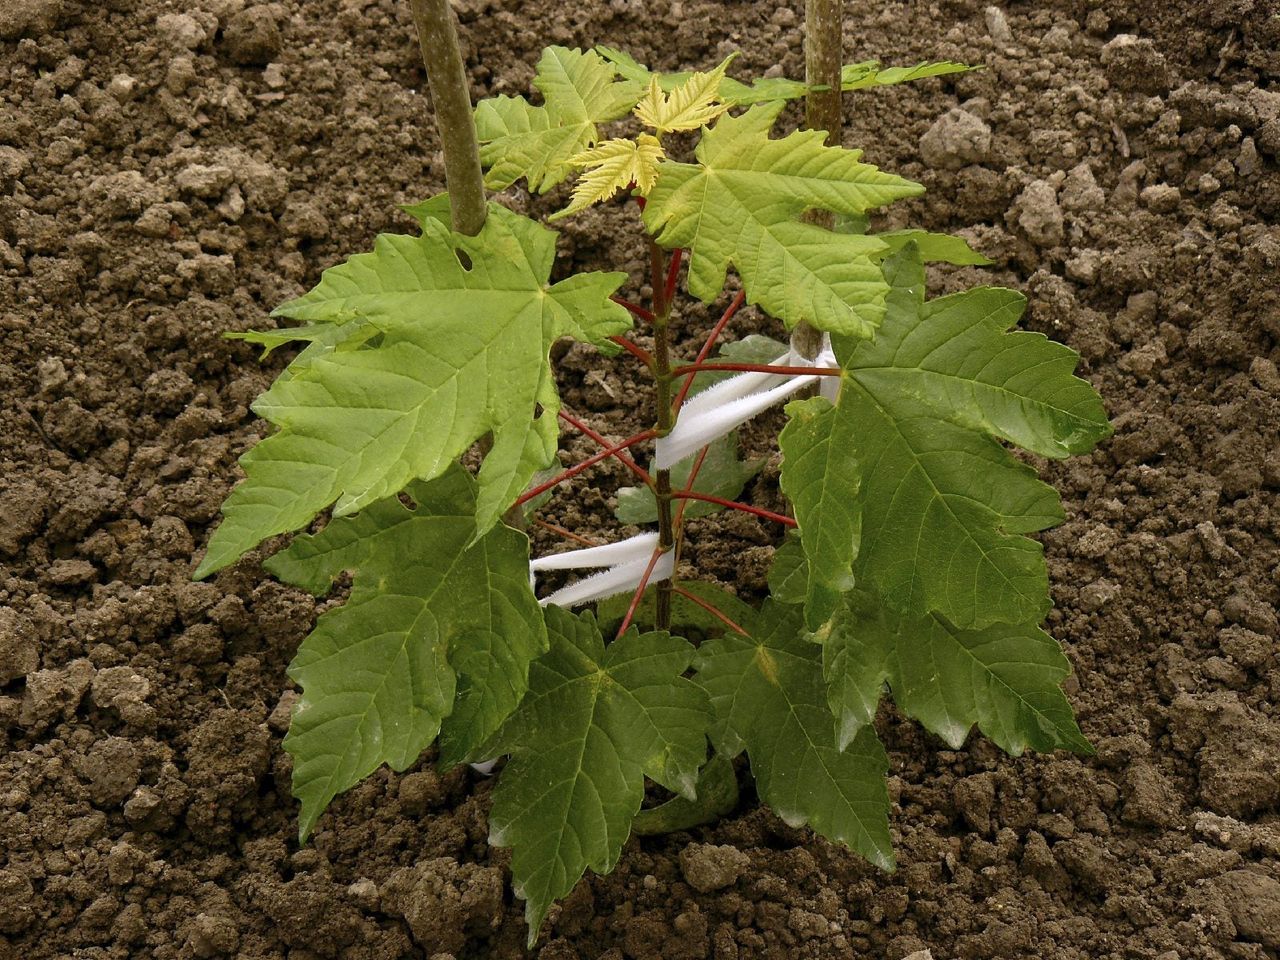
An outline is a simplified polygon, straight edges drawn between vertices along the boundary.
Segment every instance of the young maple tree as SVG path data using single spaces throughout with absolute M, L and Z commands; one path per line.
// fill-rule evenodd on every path
M 556 233 L 494 202 L 464 230 L 448 194 L 407 209 L 421 226 L 418 236 L 379 236 L 373 249 L 326 271 L 316 288 L 274 311 L 303 325 L 242 335 L 269 350 L 292 341 L 306 345 L 253 408 L 277 429 L 240 459 L 246 478 L 232 491 L 196 577 L 210 576 L 273 535 L 301 530 L 329 509 L 329 522 L 265 561 L 272 574 L 322 597 L 343 572 L 353 576 L 349 598 L 322 615 L 289 669 L 302 691 L 287 739 L 304 840 L 332 799 L 384 763 L 403 771 L 434 743 L 441 766 L 508 757 L 493 794 L 491 842 L 511 848 L 515 890 L 526 902 L 531 944 L 550 906 L 589 870 L 610 871 L 629 835 L 700 823 L 736 802 L 734 758 L 745 752 L 760 797 L 791 825 L 803 824 L 891 870 L 887 759 L 872 724 L 886 688 L 900 710 L 957 748 L 975 725 L 1006 751 L 1088 749 L 1059 685 L 1070 669 L 1056 642 L 1038 627 L 1050 607 L 1045 561 L 1033 534 L 1063 520 L 1058 497 L 1008 446 L 1055 459 L 1087 451 L 1110 432 L 1100 397 L 1075 374 L 1076 353 L 1037 334 L 1012 330 L 1026 303 L 1015 291 L 989 286 L 928 300 L 924 262 L 985 263 L 962 239 L 915 230 L 870 232 L 868 213 L 923 188 L 861 161 L 860 152 L 826 144 L 823 129 L 774 134 L 781 109 L 812 86 L 780 78 L 746 83 L 728 76 L 731 59 L 706 72 L 655 74 L 619 50 L 546 49 L 534 80 L 543 102 L 503 96 L 481 102 L 473 115 L 488 186 L 545 192 L 578 173 L 570 201 L 552 221 L 623 194 L 650 246 L 652 301 L 645 307 L 620 297 L 627 274 L 588 271 L 551 284 Z M 549 351 L 562 337 L 629 354 L 657 385 L 653 419 L 624 440 L 609 440 L 560 405 Z M 726 508 L 746 511 L 786 527 L 760 608 L 678 573 L 686 519 Z M 611 457 L 640 479 L 618 493 L 618 519 L 658 530 L 531 560 L 520 516 L 583 541 L 536 516 L 551 489 Z M 802 390 L 786 407 L 780 481 L 794 517 L 734 500 L 762 464 L 739 459 L 735 428 Z M 730 299 L 695 358 L 674 358 L 672 308 L 685 264 L 684 292 L 704 304 Z M 814 355 L 761 335 L 716 347 L 744 303 L 818 339 Z M 948 61 L 890 70 L 871 62 L 844 66 L 839 86 L 851 90 L 967 70 Z M 596 441 L 601 451 L 567 470 L 554 470 L 562 423 Z M 600 571 L 537 599 L 536 573 L 584 567 Z M 669 156 L 673 132 L 699 134 L 692 162 Z M 676 797 L 642 812 L 648 778 Z M 484 456 L 474 476 L 458 460 L 479 443 Z M 651 350 L 627 336 L 638 325 Z

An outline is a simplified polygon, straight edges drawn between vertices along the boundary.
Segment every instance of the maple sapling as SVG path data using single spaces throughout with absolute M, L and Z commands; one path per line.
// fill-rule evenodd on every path
M 231 493 L 195 576 L 215 574 L 276 533 L 298 534 L 264 564 L 278 578 L 323 597 L 341 574 L 352 574 L 349 598 L 322 614 L 289 669 L 302 690 L 287 739 L 304 840 L 332 800 L 384 763 L 403 771 L 433 746 L 440 766 L 506 757 L 493 792 L 490 841 L 512 849 L 511 873 L 534 940 L 550 907 L 586 873 L 612 870 L 629 834 L 688 828 L 731 809 L 747 765 L 760 798 L 790 825 L 805 825 L 891 870 L 887 760 L 872 723 L 887 687 L 898 709 L 958 749 L 975 725 L 1004 750 L 1089 750 L 1060 687 L 1070 665 L 1040 624 L 1051 606 L 1042 548 L 1030 535 L 1064 519 L 1057 495 L 1009 447 L 1054 459 L 1086 452 L 1111 431 L 1099 395 L 1075 374 L 1076 353 L 1035 333 L 1013 330 L 1026 304 L 1016 291 L 987 286 L 929 300 L 925 263 L 986 264 L 962 239 L 919 230 L 871 231 L 869 214 L 923 188 L 869 164 L 821 128 L 775 134 L 781 109 L 812 86 L 780 77 L 747 82 L 731 76 L 732 58 L 704 71 L 657 74 L 619 50 L 547 48 L 536 68 L 541 103 L 504 95 L 480 101 L 473 118 L 488 189 L 542 194 L 578 177 L 555 222 L 602 203 L 646 239 L 648 299 L 627 290 L 639 279 L 620 272 L 585 272 L 551 283 L 556 233 L 496 201 L 481 208 L 452 190 L 408 209 L 420 233 L 378 236 L 373 249 L 326 271 L 313 290 L 274 311 L 302 325 L 241 335 L 269 350 L 293 340 L 306 344 L 253 409 L 276 429 L 241 458 L 245 478 Z M 562 337 L 626 359 L 654 383 L 655 407 L 621 438 L 604 434 L 561 403 L 549 356 Z M 726 509 L 749 513 L 778 534 L 767 599 L 753 603 L 686 573 L 687 521 Z M 627 471 L 615 511 L 625 531 L 607 544 L 542 515 L 550 498 L 605 463 Z M 764 462 L 741 457 L 736 428 L 788 399 L 778 445 L 785 512 L 739 499 Z M 964 71 L 950 61 L 884 69 L 872 61 L 841 66 L 828 95 Z M 732 340 L 735 322 L 749 306 L 802 336 L 791 344 L 757 334 Z M 681 351 L 675 321 L 716 303 L 698 350 Z M 534 558 L 512 510 L 572 545 Z M 557 461 L 562 430 L 585 435 L 598 450 L 569 467 Z M 538 596 L 540 575 L 591 570 Z M 674 798 L 641 811 L 650 780 Z M 698 138 L 691 158 L 679 152 L 677 133 Z M 432 3 L 414 0 L 425 39 Z M 459 463 L 475 447 L 480 459 L 474 474 Z M 329 511 L 319 532 L 298 533 Z

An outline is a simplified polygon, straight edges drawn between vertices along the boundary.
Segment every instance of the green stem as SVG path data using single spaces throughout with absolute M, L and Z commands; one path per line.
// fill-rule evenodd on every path
M 447 0 L 411 0 L 411 8 L 416 27 L 444 154 L 446 182 L 451 204 L 453 227 L 459 233 L 470 236 L 478 235 L 486 219 L 485 195 L 471 100 L 457 35 L 454 16 Z
M 674 426 L 673 397 L 673 382 L 669 328 L 670 312 L 670 301 L 667 295 L 667 281 L 663 251 L 649 239 L 653 301 L 654 368 L 656 380 L 656 431 L 658 436 L 666 436 Z M 674 548 L 676 539 L 673 517 L 673 501 L 670 470 L 655 471 L 655 497 L 657 502 L 659 527 L 659 551 L 666 552 Z M 673 578 L 667 578 L 657 583 L 656 596 L 655 627 L 659 630 L 670 630 L 671 624 Z
M 806 125 L 809 129 L 826 130 L 828 147 L 841 144 L 842 116 L 841 64 L 843 56 L 843 0 L 806 0 L 806 84 L 824 87 L 818 90 L 810 89 L 806 96 Z M 796 353 L 808 360 L 814 359 L 821 349 L 822 333 L 802 320 L 792 331 L 791 344 Z M 828 229 L 834 227 L 834 216 L 828 211 L 812 211 L 805 219 Z

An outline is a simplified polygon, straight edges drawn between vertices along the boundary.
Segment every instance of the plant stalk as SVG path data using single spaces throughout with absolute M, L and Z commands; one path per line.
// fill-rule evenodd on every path
M 841 70 L 843 55 L 843 0 L 806 0 L 806 34 L 805 38 L 806 82 L 811 88 L 806 95 L 806 127 L 812 130 L 827 130 L 826 146 L 839 146 L 842 138 L 842 107 Z M 821 349 L 822 333 L 802 320 L 791 332 L 791 346 L 796 353 L 807 360 L 815 359 Z M 828 211 L 817 210 L 809 213 L 805 220 L 830 229 L 834 226 L 834 215 Z M 822 86 L 826 89 L 816 90 L 812 86 Z
M 450 198 L 453 226 L 458 233 L 470 236 L 478 235 L 486 219 L 486 202 L 471 100 L 458 40 L 454 15 L 447 0 L 410 0 L 444 154 L 446 183 Z
M 653 354 L 656 383 L 656 431 L 658 436 L 665 436 L 674 427 L 673 396 L 673 378 L 671 360 L 669 325 L 671 304 L 667 292 L 668 286 L 663 251 L 650 239 L 651 280 L 653 291 L 653 326 L 654 348 Z M 656 470 L 655 475 L 655 497 L 657 502 L 659 526 L 659 552 L 667 552 L 675 547 L 675 525 L 673 519 L 673 500 L 670 470 Z M 656 585 L 655 627 L 659 630 L 670 630 L 672 607 L 672 578 L 667 578 Z

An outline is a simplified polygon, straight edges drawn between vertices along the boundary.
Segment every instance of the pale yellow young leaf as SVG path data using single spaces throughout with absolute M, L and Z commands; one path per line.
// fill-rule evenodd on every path
M 728 58 L 711 72 L 695 72 L 683 83 L 676 87 L 668 94 L 663 94 L 657 78 L 651 78 L 647 93 L 637 105 L 634 112 L 643 123 L 655 129 L 659 134 L 676 131 L 696 130 L 712 121 L 729 107 L 721 101 L 719 89 L 727 68 L 732 58 Z
M 625 139 L 611 139 L 573 157 L 570 163 L 586 171 L 578 180 L 569 206 L 553 215 L 550 219 L 558 219 L 610 198 L 630 184 L 635 183 L 640 193 L 646 196 L 656 182 L 658 163 L 665 155 L 657 138 L 647 134 L 641 134 L 636 141 Z

